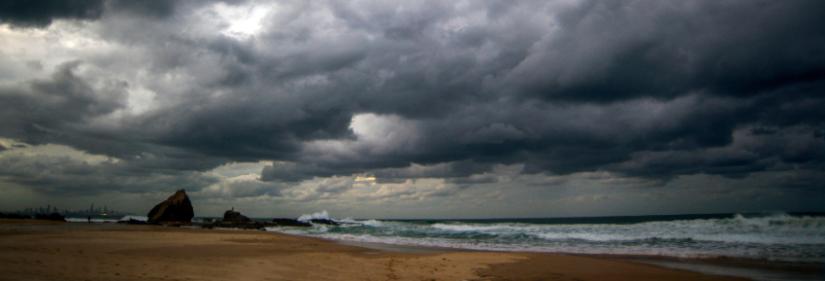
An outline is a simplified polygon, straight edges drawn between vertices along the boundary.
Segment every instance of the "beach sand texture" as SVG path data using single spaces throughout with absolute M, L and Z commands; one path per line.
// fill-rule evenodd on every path
M 543 254 L 459 251 L 427 252 L 391 252 L 346 245 L 324 240 L 255 231 L 211 230 L 124 225 L 90 225 L 7 220 L 0 223 L 0 280 L 312 280 L 531 280 L 743 280 L 669 269 L 610 258 Z

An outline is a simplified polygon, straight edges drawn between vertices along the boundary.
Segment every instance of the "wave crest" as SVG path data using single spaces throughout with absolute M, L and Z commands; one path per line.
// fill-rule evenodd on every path
M 740 257 L 794 261 L 820 260 L 825 258 L 825 216 L 797 216 L 785 214 L 777 214 L 757 216 L 736 214 L 726 217 L 667 220 L 653 220 L 631 223 L 572 223 L 568 220 L 564 224 L 538 220 L 530 221 L 521 220 L 507 221 L 391 221 L 342 219 L 339 226 L 317 227 L 302 229 L 267 229 L 269 230 L 341 240 L 446 247 L 485 250 L 499 250 L 607 254 L 639 254 Z M 307 217 L 330 218 L 327 212 L 319 212 Z

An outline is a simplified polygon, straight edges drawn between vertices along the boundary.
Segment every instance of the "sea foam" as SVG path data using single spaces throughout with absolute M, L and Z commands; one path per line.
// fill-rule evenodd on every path
M 322 210 L 324 211 L 308 214 L 304 214 L 298 217 L 297 220 L 300 221 L 304 222 L 308 222 L 312 220 L 319 219 L 332 220 L 326 210 Z
M 340 240 L 396 244 L 459 248 L 481 250 L 550 252 L 600 254 L 658 255 L 684 257 L 738 257 L 773 260 L 800 261 L 820 261 L 825 259 L 825 216 L 795 216 L 784 214 L 745 216 L 736 214 L 723 217 L 668 220 L 650 220 L 630 223 L 606 222 L 593 223 L 586 220 L 579 222 L 567 220 L 562 223 L 539 220 L 524 220 L 464 221 L 458 220 L 438 221 L 358 220 L 350 218 L 339 220 L 340 226 L 316 226 L 301 229 L 291 228 L 269 228 L 268 230 Z M 307 215 L 308 218 L 330 218 L 326 211 Z

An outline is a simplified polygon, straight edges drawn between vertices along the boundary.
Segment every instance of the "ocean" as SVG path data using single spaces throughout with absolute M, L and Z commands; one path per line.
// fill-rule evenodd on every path
M 321 238 L 385 250 L 422 251 L 432 248 L 600 255 L 616 255 L 623 258 L 656 265 L 711 274 L 736 276 L 761 281 L 796 281 L 825 280 L 825 213 L 717 214 L 599 217 L 566 218 L 411 220 L 334 218 L 325 211 L 301 216 L 297 220 L 326 219 L 336 221 L 339 225 L 314 224 L 310 227 L 266 227 L 266 231 Z M 92 218 L 92 222 L 117 222 L 112 218 Z M 71 222 L 87 223 L 87 218 L 66 218 Z M 121 219 L 147 220 L 145 216 L 128 216 Z M 216 218 L 195 218 L 196 225 Z
M 543 252 L 579 254 L 597 254 L 643 256 L 658 256 L 680 258 L 735 258 L 800 263 L 823 263 L 825 259 L 825 214 L 807 213 L 673 215 L 657 216 L 509 219 L 432 220 L 407 220 L 341 219 L 330 218 L 326 212 L 302 216 L 302 218 L 326 218 L 336 220 L 340 225 L 314 225 L 310 228 L 290 227 L 269 227 L 268 231 L 345 241 L 480 250 Z

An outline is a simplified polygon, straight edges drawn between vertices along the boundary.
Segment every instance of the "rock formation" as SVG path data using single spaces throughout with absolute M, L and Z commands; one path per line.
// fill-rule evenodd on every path
M 265 227 L 270 225 L 263 223 L 255 221 L 243 215 L 239 212 L 235 211 L 234 208 L 226 211 L 225 212 L 222 220 L 212 222 L 203 224 L 202 227 L 211 229 L 216 227 L 225 228 L 255 229 L 262 229 Z
M 253 222 L 251 219 L 241 214 L 240 212 L 234 211 L 234 208 L 230 210 L 227 210 L 224 214 L 223 218 L 223 222 L 228 223 L 241 224 L 245 223 L 249 223 Z
M 148 223 L 153 224 L 169 224 L 173 225 L 190 224 L 194 214 L 190 200 L 183 189 L 180 189 L 164 201 L 156 205 L 148 214 Z
M 271 223 L 275 226 L 292 226 L 305 227 L 309 227 L 312 225 L 309 223 L 300 221 L 295 219 L 285 218 L 274 218 Z
M 315 224 L 334 225 L 338 225 L 340 224 L 331 219 L 326 219 L 321 218 L 317 219 L 313 219 L 309 220 L 310 223 Z

